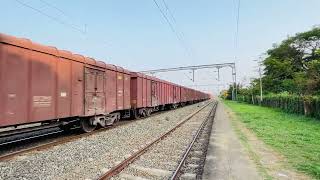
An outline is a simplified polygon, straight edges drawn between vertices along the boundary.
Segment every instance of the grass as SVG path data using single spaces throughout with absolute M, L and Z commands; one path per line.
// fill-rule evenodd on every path
M 254 162 L 256 165 L 257 169 L 259 173 L 263 178 L 263 179 L 268 180 L 272 179 L 272 178 L 268 173 L 266 169 L 265 169 L 261 163 L 261 158 L 253 151 L 251 146 L 249 142 L 247 137 L 238 126 L 234 123 L 235 121 L 234 119 L 232 122 L 232 125 L 242 144 L 248 153 L 250 157 Z
M 292 114 L 286 113 L 280 110 L 241 103 L 230 101 L 225 101 L 225 104 L 231 108 L 237 115 L 247 128 L 251 129 L 257 136 L 259 138 L 272 147 L 277 151 L 286 157 L 290 165 L 291 165 L 299 171 L 306 173 L 317 179 L 320 179 L 320 121 L 313 118 Z

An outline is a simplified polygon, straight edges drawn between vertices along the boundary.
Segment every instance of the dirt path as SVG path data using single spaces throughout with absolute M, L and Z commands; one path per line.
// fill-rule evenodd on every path
M 241 144 L 239 139 L 236 133 L 232 127 L 232 123 L 228 116 L 222 103 L 219 103 L 216 114 L 215 120 L 210 138 L 210 140 L 204 170 L 203 179 L 214 179 L 223 180 L 228 179 L 245 180 L 249 180 L 264 179 L 264 176 L 259 171 L 254 162 L 250 158 L 247 153 L 246 148 Z
M 230 120 L 234 130 L 240 139 L 242 146 L 246 149 L 246 153 L 255 164 L 258 170 L 260 175 L 265 179 L 281 179 L 279 180 L 288 179 L 313 179 L 304 174 L 299 173 L 292 169 L 287 163 L 285 158 L 278 153 L 274 151 L 255 136 L 255 134 L 245 127 L 243 123 L 237 119 L 236 115 L 227 107 L 222 103 L 220 103 L 221 109 L 224 109 L 227 116 L 225 119 L 226 121 Z

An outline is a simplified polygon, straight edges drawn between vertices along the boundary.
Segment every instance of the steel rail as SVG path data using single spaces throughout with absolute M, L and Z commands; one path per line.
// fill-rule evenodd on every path
M 63 130 L 59 130 L 55 131 L 47 133 L 36 135 L 28 137 L 18 139 L 10 141 L 6 141 L 2 143 L 0 143 L 0 147 L 3 146 L 8 146 L 6 145 L 11 144 L 24 141 L 38 138 L 52 135 L 54 134 L 58 134 L 64 132 Z
M 112 125 L 105 128 L 99 129 L 95 131 L 83 134 L 74 135 L 74 136 L 63 137 L 63 138 L 46 143 L 35 146 L 20 150 L 9 153 L 8 154 L 0 155 L 0 162 L 6 160 L 10 159 L 16 156 L 28 153 L 28 152 L 44 150 L 49 148 L 52 147 L 63 144 L 85 137 L 91 136 L 91 135 L 115 128 L 129 124 L 133 122 L 137 122 L 138 121 L 143 120 L 150 117 L 151 116 L 148 117 L 143 117 L 135 120 L 129 121 L 131 120 L 125 121 L 121 121 L 117 123 Z M 160 112 L 155 112 L 152 116 L 153 117 L 157 116 L 168 111 L 158 111 Z
M 211 101 L 199 109 L 194 112 L 190 114 L 186 117 L 177 125 L 162 135 L 158 138 L 130 156 L 120 163 L 109 170 L 101 176 L 100 175 L 99 180 L 102 180 L 109 179 L 114 176 L 118 174 L 131 163 L 143 154 L 151 147 L 155 144 L 159 142 L 174 131 L 189 120 L 198 113 L 206 107 L 211 104 L 215 102 Z
M 36 132 L 44 130 L 46 130 L 54 128 L 58 128 L 59 126 L 59 124 L 53 124 L 55 125 L 51 125 L 41 126 L 41 125 L 33 127 L 24 128 L 20 129 L 16 129 L 5 131 L 0 132 L 0 138 L 4 138 L 12 136 L 19 135 L 23 134 Z
M 130 123 L 130 121 L 125 121 L 127 122 L 121 121 L 124 123 L 118 123 L 112 126 L 111 126 L 101 129 L 87 133 L 74 135 L 72 136 L 64 137 L 60 139 L 50 142 L 35 146 L 17 151 L 0 156 L 0 162 L 4 160 L 7 160 L 19 155 L 21 155 L 29 152 L 36 151 L 44 150 L 52 147 L 70 142 L 84 137 L 88 137 L 94 134 L 102 132 L 108 130 L 125 125 Z
M 5 141 L 0 143 L 0 147 L 3 146 L 7 146 L 7 145 L 16 143 L 28 140 L 30 140 L 43 137 L 52 135 L 62 133 L 65 131 L 63 130 L 57 130 L 55 131 L 41 134 L 27 137 L 22 138 L 8 141 Z M 58 126 L 55 126 L 51 127 L 46 127 L 41 129 L 41 128 L 34 130 L 29 130 L 25 132 L 18 132 L 17 134 L 9 135 L 8 136 L 8 137 L 13 136 L 30 133 L 32 132 L 36 132 L 41 131 L 52 128 L 58 128 Z M 164 112 L 156 112 L 158 113 L 154 113 L 153 116 L 163 113 Z M 142 117 L 138 119 L 135 120 L 141 120 L 149 117 Z M 103 128 L 104 130 L 106 129 L 110 129 L 111 126 Z M 69 130 L 74 130 L 78 128 L 73 128 Z M 100 131 L 102 130 L 97 130 L 94 132 Z M 0 155 L 0 161 L 1 159 L 2 155 L 1 157 Z M 5 137 L 0 137 L 0 138 L 4 138 Z M 123 121 L 121 122 L 126 122 L 124 121 Z M 114 125 L 116 125 L 115 123 Z
M 171 177 L 170 180 L 174 180 L 178 179 L 178 178 L 180 171 L 184 164 L 195 142 L 201 133 L 201 132 L 205 126 L 211 118 L 213 119 L 215 115 L 216 109 L 218 104 L 217 102 L 211 111 L 210 111 L 209 115 L 206 119 L 200 126 L 193 138 L 193 139 L 189 145 L 180 162 L 175 171 Z
M 21 155 L 26 153 L 34 151 L 38 151 L 46 149 L 62 144 L 73 141 L 74 140 L 84 137 L 90 136 L 91 135 L 95 133 L 91 132 L 90 133 L 82 134 L 77 135 L 69 137 L 65 137 L 59 140 L 39 145 L 24 149 L 10 153 L 0 156 L 0 161 L 1 161 L 13 158 L 15 156 Z M 95 130 L 94 132 L 96 133 Z

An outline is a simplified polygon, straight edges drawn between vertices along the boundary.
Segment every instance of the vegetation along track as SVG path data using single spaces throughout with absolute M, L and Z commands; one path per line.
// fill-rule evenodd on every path
M 142 147 L 142 148 L 131 155 L 125 158 L 126 159 L 104 173 L 99 179 L 133 179 L 137 178 L 156 179 L 174 179 L 182 177 L 182 173 L 188 176 L 195 176 L 202 173 L 202 170 L 197 170 L 203 168 L 196 168 L 204 165 L 204 157 L 192 157 L 191 160 L 196 159 L 202 160 L 203 161 L 193 162 L 199 164 L 193 164 L 196 170 L 192 170 L 192 174 L 188 171 L 190 170 L 183 165 L 187 162 L 189 162 L 188 158 L 191 154 L 193 156 L 195 151 L 205 157 L 206 148 L 201 147 L 199 141 L 202 141 L 203 139 L 198 140 L 199 137 L 202 137 L 202 133 L 204 129 L 209 130 L 211 129 L 214 113 L 217 106 L 217 102 L 211 102 L 186 117 L 174 127 L 155 140 Z M 198 147 L 194 151 L 194 145 Z M 197 152 L 201 150 L 201 153 Z
M 128 123 L 139 121 L 149 117 L 142 117 L 135 120 L 124 120 L 116 123 L 111 126 L 94 131 L 89 133 L 79 134 L 79 130 L 78 132 L 77 129 L 73 129 L 69 132 L 65 132 L 57 128 L 46 132 L 44 129 L 42 133 L 34 133 L 34 135 L 30 135 L 25 137 L 21 134 L 19 139 L 15 138 L 9 141 L 4 142 L 0 144 L 1 149 L 0 154 L 0 162 L 14 157 L 20 155 L 30 152 L 34 151 L 38 151 L 46 149 L 62 144 L 69 142 L 98 133 L 114 128 L 125 125 Z M 160 111 L 155 113 L 151 116 L 157 116 L 168 111 Z

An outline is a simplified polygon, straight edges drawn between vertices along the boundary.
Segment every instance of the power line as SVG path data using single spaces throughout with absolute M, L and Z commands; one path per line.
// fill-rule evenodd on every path
M 33 10 L 42 15 L 54 21 L 59 23 L 60 24 L 77 31 L 81 33 L 86 39 L 90 40 L 90 38 L 93 42 L 97 43 L 96 41 L 100 42 L 99 44 L 103 45 L 104 46 L 109 48 L 110 47 L 110 43 L 101 39 L 94 38 L 89 36 L 87 33 L 86 29 L 85 27 L 85 31 L 84 31 L 76 26 L 72 24 L 66 22 L 54 16 L 52 16 L 30 5 L 19 0 L 14 0 L 18 3 L 23 6 Z M 48 3 L 46 5 L 56 9 L 58 10 L 59 8 Z M 62 12 L 66 15 L 68 13 L 66 13 L 60 9 L 61 14 Z M 44 4 L 47 1 L 41 0 Z M 110 55 L 108 55 L 108 59 L 111 59 Z
M 191 57 L 191 53 L 189 51 L 187 47 L 185 47 L 184 41 L 183 41 L 174 27 L 166 15 L 163 11 L 162 9 L 159 5 L 156 0 L 153 0 L 154 3 L 162 15 L 164 19 L 165 19 L 171 30 L 175 35 L 177 39 L 182 46 L 185 50 L 187 54 L 187 55 Z
M 61 14 L 71 20 L 74 21 L 74 18 L 69 15 L 64 11 L 56 6 L 44 0 L 38 0 L 40 1 L 46 5 L 47 6 L 56 10 Z M 86 33 L 87 26 L 85 23 L 84 28 L 84 33 Z M 79 28 L 79 26 L 74 23 L 72 23 L 72 25 L 77 27 L 80 29 L 81 29 L 81 27 Z
M 168 11 L 171 18 L 173 22 L 177 28 L 178 29 L 177 31 L 180 35 L 183 42 L 182 43 L 184 44 L 185 48 L 187 48 L 189 52 L 193 53 L 191 54 L 194 55 L 193 51 L 192 51 L 191 47 L 188 46 L 185 40 L 185 35 L 178 26 L 177 21 L 169 7 L 165 0 L 162 0 L 163 3 L 167 11 Z
M 57 10 L 58 11 L 62 14 L 70 19 L 75 19 L 69 15 L 67 14 L 69 13 L 67 13 L 60 8 L 44 0 L 38 0 L 40 1 L 49 7 L 50 7 Z M 111 43 L 102 40 L 100 39 L 95 39 L 101 41 L 102 44 L 107 45 L 108 48 L 110 44 Z M 84 29 L 83 34 L 87 34 L 87 24 L 83 25 L 85 26 Z M 72 24 L 75 26 L 77 25 Z
M 173 15 L 173 14 L 169 8 L 166 2 L 164 1 L 166 0 L 162 0 L 163 4 L 164 4 L 166 9 L 169 13 L 169 14 L 173 20 L 175 24 L 176 22 L 177 24 L 177 22 L 174 16 Z
M 74 29 L 74 30 L 78 31 L 83 34 L 86 38 L 94 40 L 91 38 L 89 38 L 86 30 L 84 31 L 76 26 L 72 24 L 66 22 L 54 16 L 52 16 L 34 7 L 19 0 L 14 0 L 17 2 L 23 6 L 24 6 L 37 12 L 42 15 L 67 27 Z M 46 4 L 46 5 L 58 10 L 66 16 L 70 17 L 69 15 L 59 8 L 43 0 L 39 0 L 42 2 Z M 107 45 L 106 47 L 109 47 L 110 45 L 110 43 L 102 40 L 100 39 L 96 39 L 95 37 L 95 40 L 97 40 L 101 41 L 102 44 Z
M 58 11 L 65 16 L 71 19 L 72 19 L 69 15 L 59 8 L 57 6 L 53 5 L 50 3 L 44 0 L 38 0 L 40 1 L 49 7 L 50 7 Z
M 60 23 L 60 24 L 73 29 L 83 34 L 85 34 L 85 32 L 81 29 L 76 26 L 75 26 L 72 24 L 66 22 L 56 17 L 50 15 L 34 7 L 19 0 L 14 0 L 17 2 L 21 5 L 33 10 L 44 16 L 45 16 L 50 19 L 59 23 Z

